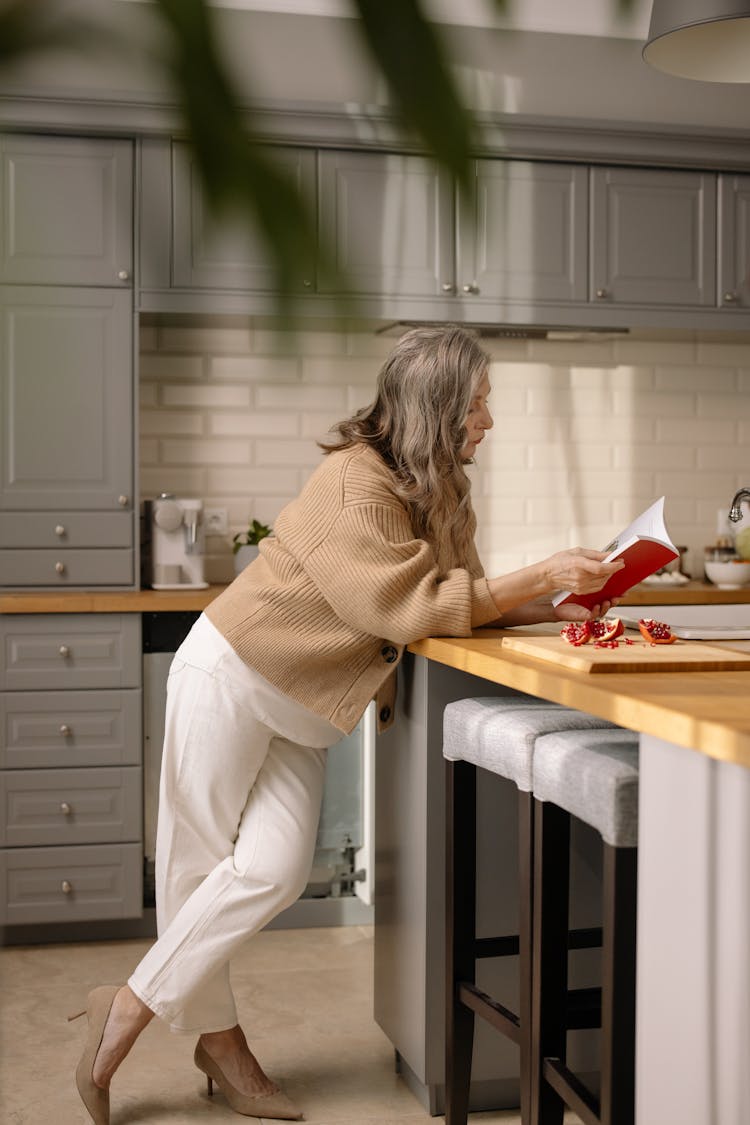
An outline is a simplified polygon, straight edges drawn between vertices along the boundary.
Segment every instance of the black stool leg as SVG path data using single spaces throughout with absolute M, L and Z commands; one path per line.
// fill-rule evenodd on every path
M 602 1020 L 601 1098 L 601 1125 L 633 1125 L 635 1117 L 635 1014 L 636 924 L 637 848 L 617 848 L 604 843 L 603 881 Z
M 476 899 L 476 768 L 471 764 L 463 761 L 453 762 L 446 759 L 446 1004 L 445 1125 L 466 1125 L 468 1112 L 474 1029 L 474 1012 L 458 1000 L 458 982 L 475 983 Z
M 569 862 L 570 816 L 553 803 L 536 801 L 535 806 L 534 876 L 532 1000 L 532 1092 L 531 1125 L 563 1125 L 564 1102 L 543 1077 L 544 1060 L 551 1058 L 565 1061 L 567 1014 Z
M 519 900 L 519 997 L 520 1095 L 521 1120 L 524 1125 L 531 1121 L 532 1073 L 532 952 L 534 821 L 534 799 L 532 793 L 519 790 L 518 795 Z

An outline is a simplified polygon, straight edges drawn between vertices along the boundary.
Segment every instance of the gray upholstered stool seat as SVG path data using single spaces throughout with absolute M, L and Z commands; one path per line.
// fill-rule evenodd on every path
M 638 734 L 619 728 L 607 730 L 573 730 L 560 728 L 557 732 L 543 735 L 536 741 L 533 762 L 533 793 L 537 800 L 550 801 L 597 830 L 605 842 L 615 847 L 636 847 L 638 826 Z
M 625 730 L 560 731 L 542 736 L 536 742 L 533 761 L 534 818 L 532 1039 L 532 1096 L 534 1125 L 562 1125 L 565 1106 L 574 1110 L 586 1125 L 633 1125 L 635 1064 L 635 978 L 638 808 L 638 735 Z M 599 1094 L 589 1089 L 567 1064 L 568 930 L 570 845 L 570 824 L 572 815 L 596 829 L 603 840 L 600 1077 Z
M 447 861 L 446 942 L 446 1125 L 466 1125 L 469 1101 L 474 1015 L 479 1015 L 520 1047 L 520 1094 L 523 1125 L 530 1120 L 532 1052 L 531 994 L 534 801 L 531 796 L 535 747 L 541 737 L 563 731 L 572 734 L 611 733 L 619 730 L 611 723 L 561 705 L 522 695 L 467 698 L 449 704 L 444 710 L 443 751 L 446 762 L 446 857 Z M 518 832 L 519 934 L 477 939 L 475 915 L 476 861 L 476 790 L 478 769 L 491 772 L 515 784 L 517 790 Z M 478 958 L 509 955 L 519 956 L 519 996 L 517 1013 L 476 988 L 476 963 Z M 599 932 L 579 931 L 570 935 L 571 947 L 599 944 Z M 577 1026 L 598 1026 L 598 1009 L 577 1012 Z
M 611 723 L 555 703 L 523 696 L 465 698 L 447 705 L 444 712 L 443 733 L 443 756 L 452 761 L 463 760 L 513 781 L 521 791 L 530 792 L 532 788 L 532 763 L 537 739 L 552 732 L 610 729 L 618 729 Z

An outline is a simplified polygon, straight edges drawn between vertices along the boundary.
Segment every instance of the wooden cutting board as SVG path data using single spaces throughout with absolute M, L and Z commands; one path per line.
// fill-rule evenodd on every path
M 708 642 L 678 640 L 669 645 L 652 645 L 642 639 L 633 637 L 633 645 L 625 645 L 621 639 L 617 649 L 595 648 L 591 642 L 576 648 L 559 636 L 540 636 L 518 635 L 501 639 L 503 649 L 551 662 L 575 670 L 595 673 L 613 672 L 750 670 L 750 654 L 727 650 Z

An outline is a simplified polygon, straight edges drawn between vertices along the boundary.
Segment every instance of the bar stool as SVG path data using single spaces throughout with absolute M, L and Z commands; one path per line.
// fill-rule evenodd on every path
M 619 729 L 609 722 L 562 706 L 525 695 L 465 699 L 449 704 L 444 711 L 443 744 L 446 771 L 446 1125 L 467 1125 L 475 1013 L 519 1046 L 522 1122 L 530 1121 L 532 1037 L 531 1028 L 533 860 L 533 829 L 532 766 L 535 744 L 541 736 L 557 731 L 606 731 Z M 476 930 L 476 790 L 477 768 L 494 773 L 514 783 L 518 791 L 518 848 L 519 934 L 477 939 Z M 519 956 L 519 1011 L 514 1012 L 476 987 L 476 961 L 484 957 Z M 571 935 L 571 945 L 578 948 L 600 944 L 600 932 L 580 931 Z M 595 1014 L 582 1010 L 568 1017 L 577 1026 L 597 1026 Z
M 638 735 L 618 729 L 605 731 L 558 731 L 537 739 L 533 762 L 533 788 L 535 811 L 532 997 L 532 1125 L 562 1125 L 565 1106 L 575 1111 L 585 1125 L 634 1125 L 636 917 L 638 804 Z M 601 835 L 603 844 L 600 1089 L 598 1098 L 566 1064 L 569 881 L 571 816 L 591 826 Z

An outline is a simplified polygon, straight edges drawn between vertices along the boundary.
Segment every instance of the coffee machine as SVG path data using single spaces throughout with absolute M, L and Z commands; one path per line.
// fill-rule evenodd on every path
M 151 563 L 146 568 L 146 580 L 153 589 L 207 588 L 208 584 L 204 579 L 205 537 L 203 523 L 203 502 L 198 499 L 179 499 L 169 493 L 161 493 L 158 498 L 144 502 L 144 519 Z

